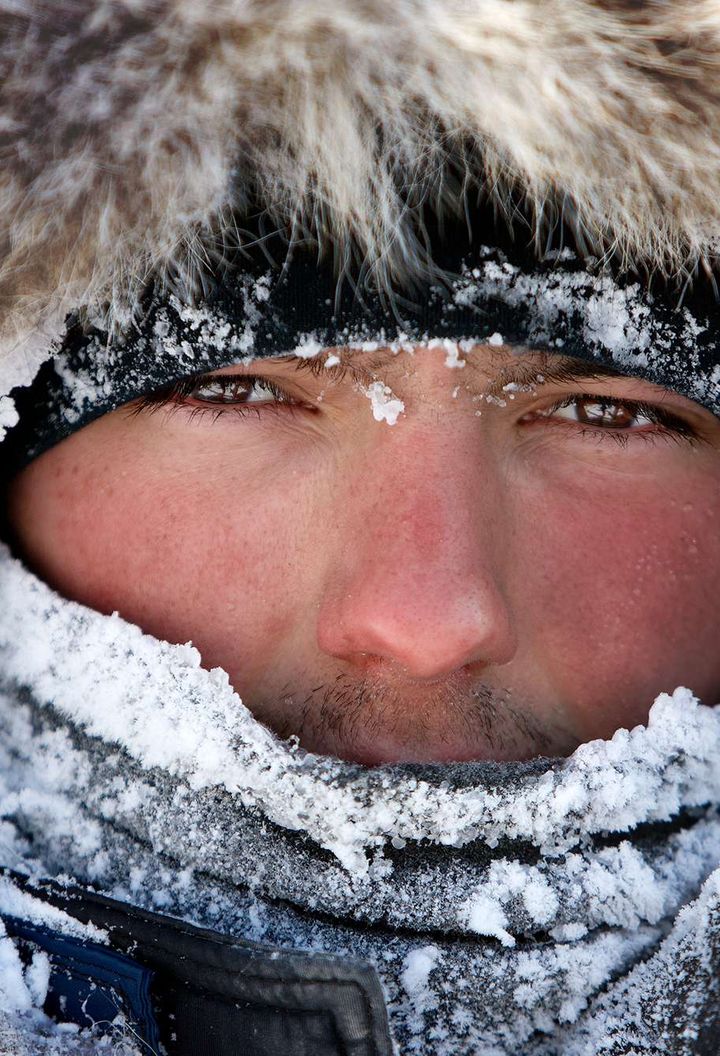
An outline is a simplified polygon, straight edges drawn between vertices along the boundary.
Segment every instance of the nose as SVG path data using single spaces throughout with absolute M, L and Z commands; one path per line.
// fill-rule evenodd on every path
M 355 665 L 367 666 L 368 660 L 401 668 L 408 677 L 423 680 L 438 679 L 468 665 L 498 665 L 508 663 L 517 649 L 514 621 L 503 588 L 502 570 L 507 558 L 507 534 L 498 478 L 491 456 L 484 460 L 476 446 L 459 450 L 450 437 L 431 430 L 413 430 L 405 423 L 404 435 L 385 436 L 375 446 L 364 472 L 349 471 L 346 478 L 356 483 L 344 493 L 344 513 L 335 539 L 342 541 L 331 557 L 327 583 L 319 609 L 317 631 L 318 647 L 327 654 Z

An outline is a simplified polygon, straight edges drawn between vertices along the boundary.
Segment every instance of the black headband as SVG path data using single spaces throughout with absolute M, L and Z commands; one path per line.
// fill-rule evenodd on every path
M 8 476 L 84 425 L 139 396 L 164 387 L 178 379 L 247 359 L 289 354 L 312 356 L 325 347 L 424 342 L 434 340 L 502 343 L 595 361 L 672 388 L 720 415 L 720 311 L 712 291 L 691 292 L 681 305 L 677 288 L 652 291 L 639 280 L 614 278 L 609 268 L 579 258 L 567 250 L 549 251 L 539 263 L 532 252 L 505 238 L 503 248 L 474 247 L 465 230 L 456 230 L 449 238 L 447 231 L 435 260 L 445 279 L 431 281 L 411 299 L 378 294 L 338 281 L 330 265 L 319 263 L 306 249 L 279 263 L 268 262 L 267 255 L 243 258 L 241 266 L 227 270 L 203 301 L 191 308 L 174 297 L 150 300 L 142 327 L 118 342 L 97 330 L 86 332 L 72 319 L 58 355 L 43 365 L 31 387 L 12 391 L 20 419 L 0 447 L 3 472 Z

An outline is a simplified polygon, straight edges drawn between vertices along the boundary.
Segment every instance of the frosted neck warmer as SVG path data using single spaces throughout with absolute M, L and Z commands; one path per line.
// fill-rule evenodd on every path
M 720 1019 L 716 977 L 720 974 L 720 714 L 680 689 L 655 701 L 647 725 L 581 746 L 568 760 L 368 769 L 295 751 L 257 722 L 230 687 L 225 672 L 204 670 L 194 647 L 164 644 L 121 620 L 64 600 L 3 551 L 0 562 L 0 798 L 6 865 L 47 876 L 67 875 L 121 899 L 280 948 L 306 948 L 362 958 L 376 967 L 386 996 L 393 1035 L 402 1053 L 585 1056 L 632 1052 L 716 1053 Z

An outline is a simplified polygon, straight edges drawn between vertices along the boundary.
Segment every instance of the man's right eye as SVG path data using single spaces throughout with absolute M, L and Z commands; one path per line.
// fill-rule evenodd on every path
M 196 415 L 210 410 L 215 417 L 226 412 L 247 413 L 251 409 L 258 413 L 263 408 L 276 408 L 281 405 L 288 410 L 308 405 L 293 397 L 267 377 L 245 374 L 228 375 L 202 375 L 182 379 L 170 386 L 143 396 L 132 405 L 133 411 L 139 413 L 145 410 L 155 410 L 165 407 L 173 409 L 189 409 Z
M 175 397 L 192 404 L 232 405 L 253 403 L 282 402 L 290 402 L 291 398 L 269 379 L 248 375 L 219 375 L 203 377 L 199 379 L 189 379 L 189 383 L 181 383 L 181 388 Z

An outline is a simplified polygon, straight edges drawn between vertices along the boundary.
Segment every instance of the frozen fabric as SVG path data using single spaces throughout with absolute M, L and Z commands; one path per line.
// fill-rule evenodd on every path
M 125 900 L 231 934 L 290 949 L 312 949 L 359 957 L 373 964 L 383 986 L 398 1052 L 447 1055 L 474 1052 L 536 1056 L 639 1052 L 700 1053 L 716 1051 L 720 1028 L 717 982 L 720 952 L 720 771 L 720 715 L 683 689 L 657 698 L 646 726 L 581 746 L 568 760 L 540 760 L 523 764 L 366 768 L 309 755 L 278 739 L 253 719 L 220 670 L 206 671 L 192 646 L 168 646 L 115 616 L 107 617 L 61 598 L 5 553 L 0 568 L 1 767 L 6 864 L 50 876 L 67 876 Z M 8 885 L 0 889 L 0 912 L 8 912 Z

